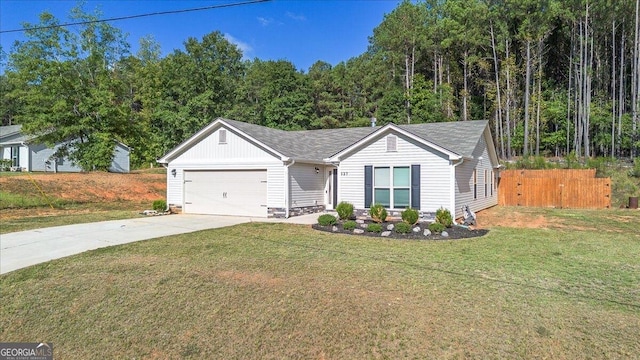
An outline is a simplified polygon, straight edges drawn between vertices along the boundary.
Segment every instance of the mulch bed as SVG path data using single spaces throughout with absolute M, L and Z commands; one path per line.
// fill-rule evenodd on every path
M 445 237 L 440 234 L 432 234 L 424 237 L 423 230 L 428 228 L 429 223 L 419 223 L 420 231 L 403 234 L 398 233 L 393 230 L 384 238 L 411 240 L 446 240 L 472 238 L 486 235 L 490 231 L 486 229 L 478 229 L 466 228 L 455 225 L 452 227 L 445 230 L 449 236 Z M 353 230 L 347 230 L 343 229 L 341 220 L 335 226 L 324 226 L 317 224 L 312 225 L 312 228 L 321 231 L 335 233 L 339 233 L 357 236 L 382 237 L 381 233 L 367 232 L 359 223 L 357 228 L 361 228 L 366 231 L 361 234 L 354 233 Z M 396 224 L 400 221 L 382 222 L 383 230 L 384 232 L 389 224 Z M 365 220 L 365 226 L 373 222 L 370 220 Z

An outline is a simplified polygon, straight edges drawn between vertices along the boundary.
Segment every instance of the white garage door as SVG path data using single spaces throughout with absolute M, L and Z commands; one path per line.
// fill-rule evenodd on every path
M 257 171 L 185 171 L 184 176 L 185 203 L 184 208 L 185 213 L 227 215 L 252 216 L 267 217 L 267 173 L 265 169 Z

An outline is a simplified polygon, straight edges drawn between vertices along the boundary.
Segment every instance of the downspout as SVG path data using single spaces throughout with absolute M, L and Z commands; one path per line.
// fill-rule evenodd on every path
M 289 218 L 290 216 L 290 184 L 289 167 L 295 164 L 295 160 L 294 159 L 290 159 L 290 163 L 288 164 L 287 165 L 285 160 L 285 218 Z
M 452 186 L 451 195 L 451 210 L 453 219 L 456 219 L 456 168 L 464 162 L 464 158 L 461 157 L 458 162 L 454 163 L 452 169 L 451 182 Z

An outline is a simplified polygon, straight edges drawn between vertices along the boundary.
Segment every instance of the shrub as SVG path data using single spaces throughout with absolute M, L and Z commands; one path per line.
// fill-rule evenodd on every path
M 417 210 L 410 208 L 406 208 L 401 214 L 401 216 L 404 222 L 410 225 L 415 225 L 418 221 L 419 217 L 419 213 Z
M 449 210 L 442 208 L 441 208 L 436 211 L 436 222 L 441 224 L 445 227 L 447 228 L 452 227 L 453 223 L 453 219 L 451 214 Z
M 318 217 L 318 224 L 322 226 L 327 226 L 336 224 L 337 220 L 336 217 L 330 214 L 323 214 Z
M 406 222 L 403 222 L 396 224 L 394 228 L 395 232 L 399 233 L 404 234 L 410 233 L 412 230 L 412 225 Z
M 367 232 L 373 232 L 378 233 L 382 232 L 382 225 L 379 223 L 369 223 L 366 229 Z
M 160 199 L 158 200 L 154 200 L 152 206 L 153 210 L 155 210 L 159 212 L 164 212 L 167 207 L 166 201 L 164 199 Z
M 0 161 L 0 171 L 9 171 L 12 164 L 12 160 L 10 159 L 3 159 L 1 160 Z
M 356 228 L 357 227 L 357 223 L 355 221 L 351 220 L 347 221 L 346 220 L 343 224 L 343 229 L 346 230 L 352 230 Z
M 634 161 L 634 165 L 632 169 L 630 170 L 629 174 L 631 177 L 640 178 L 640 158 L 635 158 Z
M 350 219 L 353 215 L 354 210 L 354 206 L 351 203 L 342 201 L 344 202 L 341 202 L 337 205 L 336 210 L 341 220 L 345 220 Z
M 376 223 L 381 223 L 385 221 L 387 217 L 387 212 L 385 208 L 380 204 L 376 203 L 376 204 L 372 205 L 370 209 L 370 215 L 373 221 L 378 222 Z
M 428 228 L 432 233 L 437 234 L 438 234 L 445 230 L 446 228 L 443 224 L 436 222 L 432 222 L 434 223 L 429 224 Z

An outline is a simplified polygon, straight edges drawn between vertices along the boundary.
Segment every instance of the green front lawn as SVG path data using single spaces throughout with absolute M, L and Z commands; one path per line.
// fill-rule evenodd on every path
M 542 229 L 493 228 L 486 237 L 452 241 L 402 241 L 319 233 L 305 226 L 254 223 L 102 249 L 32 267 L 0 276 L 0 338 L 4 341 L 53 341 L 56 358 L 147 358 L 275 359 L 446 358 L 632 358 L 640 354 L 640 232 L 629 231 L 629 221 L 640 223 L 640 212 L 608 212 L 560 211 L 555 215 L 558 222 L 581 223 L 589 216 L 595 224 L 608 224 L 602 230 L 568 228 Z

